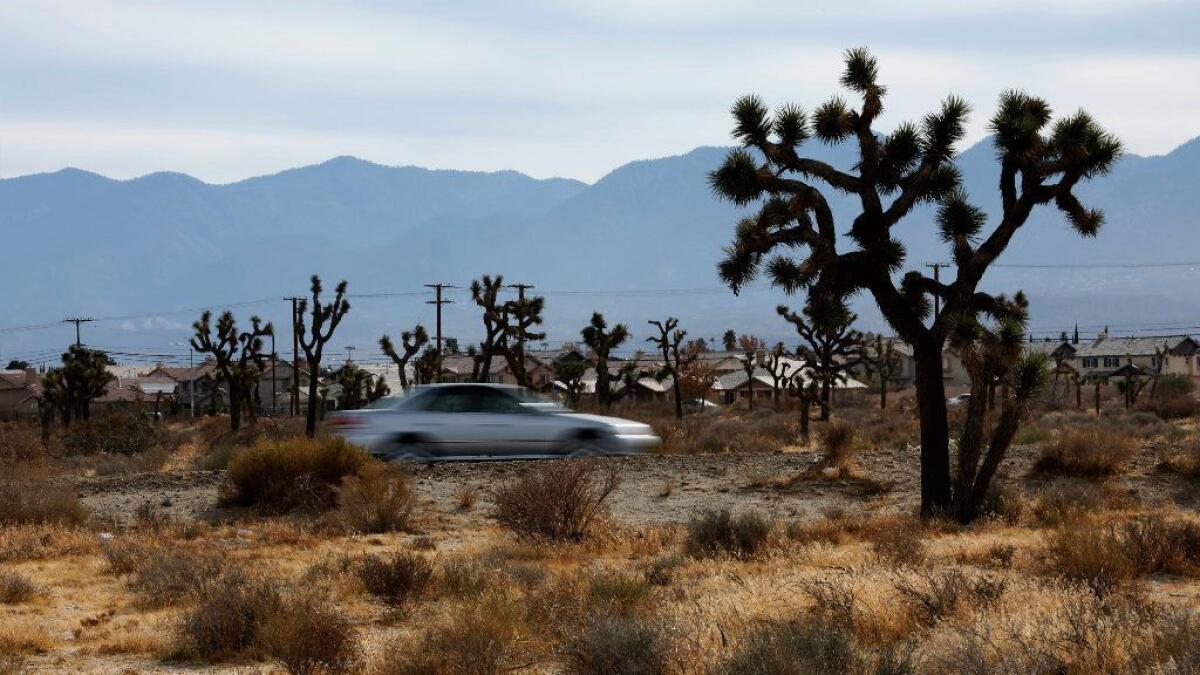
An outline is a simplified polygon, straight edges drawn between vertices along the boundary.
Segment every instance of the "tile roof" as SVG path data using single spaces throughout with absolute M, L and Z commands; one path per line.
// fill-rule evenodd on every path
M 1077 347 L 1076 358 L 1090 357 L 1119 356 L 1153 356 L 1158 351 L 1164 349 L 1174 349 L 1187 340 L 1193 340 L 1189 335 L 1111 337 L 1101 337 L 1088 344 L 1080 343 Z

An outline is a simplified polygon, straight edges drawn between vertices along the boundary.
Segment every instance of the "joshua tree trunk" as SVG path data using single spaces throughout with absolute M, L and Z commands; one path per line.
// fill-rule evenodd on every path
M 240 387 L 231 380 L 227 380 L 230 384 L 229 401 L 231 428 L 235 432 L 240 429 L 241 421 L 241 394 Z
M 827 377 L 822 380 L 820 399 L 820 417 L 821 421 L 827 421 L 830 419 L 831 397 L 832 390 L 831 379 Z
M 921 459 L 922 511 L 924 515 L 933 515 L 947 512 L 951 504 L 951 491 L 949 449 L 949 434 L 941 352 L 939 345 L 926 343 L 914 348 L 916 394 L 921 424 Z
M 677 419 L 683 419 L 683 408 L 681 394 L 681 389 L 678 374 L 673 379 L 672 387 L 675 406 L 675 414 Z
M 306 434 L 310 437 L 315 436 L 319 403 L 319 378 L 312 372 L 313 366 L 311 360 L 309 363 L 310 373 L 308 391 L 308 405 L 306 413 Z
M 880 409 L 885 411 L 887 400 L 887 382 L 885 377 L 881 375 L 880 391 L 879 392 Z
M 811 400 L 805 387 L 802 385 L 799 390 L 800 400 L 800 428 L 802 441 L 807 444 L 809 440 L 810 414 L 810 410 Z

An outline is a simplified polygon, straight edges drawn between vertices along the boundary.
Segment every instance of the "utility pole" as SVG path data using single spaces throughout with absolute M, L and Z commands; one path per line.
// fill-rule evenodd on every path
M 352 353 L 357 347 L 353 345 L 346 345 L 347 356 L 346 365 L 349 366 L 352 362 Z
M 82 346 L 81 339 L 80 326 L 82 323 L 93 322 L 93 318 L 70 317 L 63 320 L 63 323 L 72 323 L 75 325 L 76 337 L 75 346 Z
M 951 265 L 947 263 L 926 263 L 925 266 L 933 269 L 933 276 L 935 283 L 940 283 L 940 275 L 939 273 L 941 268 L 947 268 Z M 936 320 L 940 313 L 940 295 L 934 292 L 934 319 Z
M 293 343 L 292 364 L 292 382 L 289 409 L 289 416 L 296 416 L 299 412 L 299 379 L 298 358 L 299 340 L 296 327 L 299 320 L 298 313 L 298 303 L 302 298 L 292 296 L 283 299 L 291 302 L 292 323 L 291 321 Z
M 426 304 L 432 304 L 436 306 L 436 373 L 435 378 L 439 384 L 442 380 L 443 329 L 442 331 L 442 305 L 454 302 L 453 301 L 444 299 L 442 294 L 444 289 L 452 289 L 458 287 L 448 284 L 437 283 L 435 284 L 424 284 L 425 287 L 434 289 L 435 293 L 435 300 L 426 301 Z
M 273 418 L 277 413 L 277 395 L 276 390 L 277 368 L 277 357 L 276 348 L 275 333 L 272 329 L 270 336 L 271 338 L 271 393 L 270 416 Z

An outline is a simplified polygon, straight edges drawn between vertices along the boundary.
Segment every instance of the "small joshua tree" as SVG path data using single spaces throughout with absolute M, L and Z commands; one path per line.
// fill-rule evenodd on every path
M 628 327 L 620 323 L 614 325 L 610 331 L 603 315 L 597 312 L 592 315 L 589 325 L 581 330 L 581 338 L 594 354 L 596 375 L 596 400 L 603 406 L 607 407 L 620 396 L 613 391 L 612 374 L 609 370 L 609 360 L 613 352 L 629 338 Z M 618 377 L 618 380 L 625 376 L 625 370 Z
M 696 350 L 680 349 L 687 335 L 686 331 L 678 329 L 678 319 L 669 316 L 665 321 L 652 320 L 647 322 L 658 329 L 660 335 L 648 337 L 647 341 L 655 344 L 663 361 L 655 376 L 660 383 L 668 377 L 672 378 L 672 390 L 677 420 L 683 418 L 683 411 L 681 387 L 681 378 L 698 356 Z
M 991 483 L 1017 431 L 1019 424 L 1029 405 L 1046 384 L 1049 358 L 1043 353 L 1022 354 L 1022 345 L 1027 319 L 1027 302 L 1020 292 L 1010 301 L 1002 295 L 995 297 L 998 309 L 989 325 L 968 314 L 954 317 L 950 324 L 949 344 L 959 355 L 971 378 L 971 395 L 967 404 L 967 415 L 959 441 L 954 490 L 954 514 L 961 521 L 968 522 L 978 516 Z M 991 389 L 998 379 L 1002 384 L 1002 407 L 989 441 L 984 434 Z
M 798 315 L 782 305 L 777 307 L 778 314 L 794 326 L 797 332 L 806 344 L 800 346 L 799 350 L 807 365 L 820 384 L 821 420 L 828 421 L 830 413 L 832 388 L 839 381 L 845 381 L 858 365 L 863 362 L 863 334 L 851 328 L 856 316 L 841 302 L 815 302 L 810 300 Z
M 346 298 L 347 281 L 343 280 L 337 285 L 333 302 L 324 304 L 321 300 L 323 286 L 319 276 L 314 274 L 311 278 L 311 302 L 306 298 L 300 299 L 295 318 L 295 329 L 304 352 L 309 375 L 308 396 L 308 406 L 306 420 L 306 434 L 310 437 L 315 436 L 320 403 L 324 399 L 320 395 L 320 375 L 324 348 L 351 307 Z M 311 309 L 310 325 L 306 325 L 303 315 Z
M 400 385 L 407 390 L 409 386 L 407 375 L 407 367 L 412 358 L 429 342 L 429 336 L 423 325 L 419 324 L 411 331 L 405 331 L 401 333 L 401 342 L 402 350 L 398 351 L 388 335 L 384 335 L 380 338 L 379 343 L 381 350 L 398 366 Z
M 505 303 L 505 314 L 507 318 L 506 333 L 506 346 L 504 353 L 507 363 L 518 385 L 526 387 L 530 386 L 525 359 L 525 342 L 530 341 L 540 341 L 545 339 L 546 333 L 530 330 L 543 324 L 544 297 L 537 296 L 528 298 L 522 298 Z
M 742 143 L 710 177 L 715 191 L 739 205 L 758 204 L 758 214 L 739 223 L 734 241 L 719 267 L 721 276 L 735 292 L 754 280 L 765 260 L 773 283 L 789 292 L 806 290 L 809 296 L 841 300 L 861 291 L 868 292 L 899 337 L 913 347 L 921 436 L 921 512 L 925 517 L 948 511 L 954 501 L 942 359 L 952 320 L 1004 311 L 995 296 L 977 290 L 981 280 L 1037 206 L 1054 205 L 1082 236 L 1095 236 L 1104 220 L 1100 211 L 1086 208 L 1073 193 L 1079 183 L 1107 173 L 1121 154 L 1121 144 L 1083 111 L 1055 121 L 1046 101 L 1015 90 L 1003 93 L 990 127 L 999 165 L 1000 217 L 986 236 L 987 215 L 969 203 L 954 162 L 956 147 L 965 135 L 968 104 L 952 96 L 919 124 L 901 123 L 888 135 L 873 129 L 886 95 L 876 59 L 864 48 L 847 51 L 841 82 L 862 101 L 856 108 L 837 96 L 817 108 L 811 118 L 799 106 L 785 105 L 771 114 L 757 96 L 746 96 L 734 104 L 735 135 Z M 905 248 L 893 228 L 923 202 L 939 204 L 935 227 L 952 252 L 956 273 L 948 284 L 911 269 L 895 280 L 905 266 Z M 800 147 L 813 135 L 828 145 L 852 140 L 859 148 L 851 173 L 800 154 Z M 821 185 L 857 198 L 861 209 L 851 222 L 839 228 Z M 778 250 L 807 250 L 803 259 L 769 255 Z M 944 311 L 931 319 L 929 295 L 939 297 Z
M 894 340 L 884 340 L 882 336 L 877 334 L 874 338 L 866 340 L 862 363 L 868 373 L 878 379 L 879 391 L 880 409 L 885 411 L 887 402 L 887 392 L 888 382 L 899 369 L 901 364 L 900 357 L 896 350 Z
M 583 388 L 583 378 L 588 367 L 587 362 L 581 359 L 559 359 L 554 364 L 555 379 L 564 385 L 568 404 L 571 408 L 577 405 L 579 396 Z
M 485 274 L 481 278 L 473 281 L 470 288 L 472 299 L 481 309 L 484 328 L 484 340 L 480 343 L 478 353 L 475 357 L 473 379 L 477 382 L 487 382 L 490 375 L 493 358 L 505 351 L 505 340 L 509 330 L 506 304 L 500 301 L 499 294 L 503 286 L 503 278 L 500 274 L 494 278 Z
M 723 335 L 722 340 L 722 344 L 726 352 L 732 352 L 736 350 L 738 345 L 738 340 L 737 333 L 732 329 L 727 329 Z
M 90 403 L 105 393 L 108 383 L 114 379 L 107 369 L 109 362 L 107 353 L 73 344 L 61 357 L 62 365 L 47 372 L 42 379 L 43 398 L 42 405 L 50 416 L 43 416 L 43 432 L 48 434 L 48 420 L 56 409 L 64 427 L 68 427 L 73 419 L 87 421 L 90 417 Z
M 382 378 L 378 378 L 369 372 L 351 363 L 347 363 L 332 373 L 332 378 L 340 387 L 340 392 L 337 399 L 339 409 L 358 409 L 379 399 L 389 394 L 390 390 Z
M 251 331 L 239 333 L 234 315 L 227 310 L 218 318 L 214 335 L 211 311 L 207 310 L 202 313 L 200 320 L 192 324 L 195 334 L 190 340 L 192 348 L 197 352 L 211 355 L 228 390 L 231 429 L 235 431 L 240 428 L 243 409 L 247 410 L 253 415 L 252 391 L 256 388 L 260 375 L 266 367 L 263 338 L 274 334 L 271 322 L 264 326 L 258 316 L 251 317 Z

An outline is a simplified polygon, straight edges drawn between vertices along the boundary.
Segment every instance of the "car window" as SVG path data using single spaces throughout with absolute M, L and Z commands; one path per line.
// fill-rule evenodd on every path
M 431 393 L 425 397 L 423 409 L 432 412 L 456 413 L 473 412 L 478 412 L 478 397 L 473 388 L 462 388 L 457 387 Z
M 479 409 L 481 412 L 496 413 L 518 413 L 525 412 L 517 398 L 504 392 L 493 389 L 482 389 L 479 393 Z

